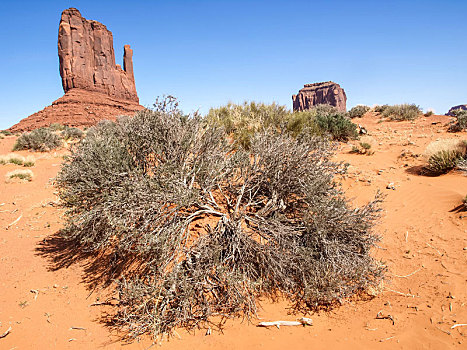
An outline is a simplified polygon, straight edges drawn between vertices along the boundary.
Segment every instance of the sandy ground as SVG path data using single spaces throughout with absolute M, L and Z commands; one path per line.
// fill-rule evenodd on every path
M 350 163 L 349 173 L 343 184 L 355 204 L 360 205 L 372 198 L 379 188 L 385 195 L 384 213 L 376 229 L 383 236 L 379 249 L 374 251 L 374 255 L 385 262 L 389 269 L 383 292 L 369 300 L 353 300 L 332 311 L 308 315 L 315 323 L 310 327 L 257 328 L 254 324 L 239 320 L 228 321 L 222 334 L 215 330 L 208 337 L 202 329 L 191 335 L 180 329 L 179 336 L 151 348 L 174 349 L 342 349 L 436 349 L 467 348 L 467 325 L 450 329 L 454 324 L 467 324 L 467 212 L 453 211 L 467 194 L 467 177 L 455 172 L 437 177 L 417 175 L 417 168 L 425 162 L 415 155 L 422 154 L 428 143 L 439 138 L 467 138 L 467 133 L 446 134 L 447 117 L 439 116 L 419 119 L 415 122 L 379 122 L 370 116 L 355 121 L 368 129 L 370 135 L 366 138 L 375 153 L 369 156 L 348 153 L 352 145 L 343 144 L 336 158 Z M 100 321 L 108 306 L 90 306 L 105 299 L 106 290 L 95 290 L 92 294 L 83 281 L 83 264 L 75 264 L 54 271 L 50 259 L 38 252 L 39 243 L 62 228 L 63 212 L 52 204 L 57 199 L 50 181 L 58 172 L 64 151 L 53 153 L 33 153 L 37 159 L 33 182 L 4 182 L 5 173 L 19 167 L 11 164 L 0 167 L 0 336 L 11 327 L 11 332 L 0 340 L 0 349 L 145 349 L 152 345 L 149 339 L 127 345 L 119 342 L 118 335 Z M 286 301 L 275 303 L 264 299 L 259 316 L 263 321 L 292 320 L 304 316 L 289 314 Z M 12 136 L 0 140 L 0 154 L 9 153 L 16 138 Z M 378 312 L 393 319 L 376 319 Z M 385 189 L 389 183 L 394 183 L 395 189 Z M 31 152 L 17 152 L 27 156 Z

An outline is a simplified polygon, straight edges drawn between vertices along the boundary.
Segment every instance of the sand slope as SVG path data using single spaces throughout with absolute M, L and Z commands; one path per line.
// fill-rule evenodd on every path
M 392 122 L 378 123 L 375 118 L 368 116 L 354 121 L 368 128 L 375 155 L 370 156 L 350 154 L 351 145 L 342 144 L 337 158 L 350 163 L 349 173 L 342 183 L 355 204 L 360 205 L 372 198 L 378 189 L 385 193 L 384 212 L 377 229 L 382 236 L 380 248 L 373 253 L 387 264 L 389 271 L 383 292 L 373 299 L 348 301 L 332 312 L 308 315 L 315 321 L 313 327 L 258 328 L 241 319 L 227 322 L 223 334 L 215 330 L 208 337 L 202 329 L 193 335 L 179 330 L 180 339 L 176 337 L 160 345 L 164 349 L 342 349 L 438 349 L 467 348 L 467 326 L 451 329 L 452 324 L 467 323 L 467 213 L 452 211 L 467 193 L 467 177 L 455 172 L 437 177 L 419 176 L 416 171 L 423 161 L 422 153 L 428 143 L 439 138 L 467 138 L 467 133 L 446 134 L 448 117 L 436 116 L 412 122 Z M 106 290 L 90 291 L 82 281 L 85 266 L 78 264 L 52 271 L 53 263 L 37 251 L 39 243 L 62 227 L 63 211 L 50 204 L 57 199 L 50 181 L 58 171 L 64 151 L 44 154 L 34 153 L 37 159 L 33 181 L 28 183 L 4 183 L 5 173 L 18 167 L 12 164 L 0 166 L 0 335 L 10 327 L 12 332 L 0 340 L 0 349 L 145 349 L 152 344 L 148 339 L 127 346 L 119 342 L 116 333 L 108 329 L 101 321 L 102 313 L 110 310 L 110 306 L 89 306 L 108 297 Z M 263 320 L 293 320 L 303 315 L 289 315 L 286 301 L 273 303 L 265 299 L 259 317 Z M 10 152 L 15 138 L 11 136 L 0 140 L 0 155 Z M 389 319 L 376 319 L 378 312 L 392 316 L 394 323 Z M 395 190 L 385 188 L 391 181 L 395 186 Z M 21 216 L 15 225 L 5 228 Z M 17 152 L 25 155 L 31 152 Z

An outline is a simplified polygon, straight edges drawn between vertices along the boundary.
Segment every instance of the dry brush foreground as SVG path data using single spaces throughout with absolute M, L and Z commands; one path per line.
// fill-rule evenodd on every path
M 389 269 L 391 281 L 386 283 L 384 291 L 372 300 L 345 300 L 342 306 L 328 313 L 311 314 L 315 325 L 305 328 L 261 329 L 240 320 L 228 321 L 222 334 L 215 331 L 207 337 L 202 330 L 191 335 L 182 330 L 177 331 L 181 339 L 175 338 L 161 345 L 165 348 L 255 348 L 276 349 L 293 346 L 297 349 L 315 347 L 340 348 L 345 346 L 352 348 L 462 348 L 465 344 L 466 327 L 459 326 L 451 330 L 452 325 L 467 323 L 466 288 L 467 239 L 464 212 L 452 210 L 461 204 L 467 188 L 467 177 L 455 172 L 437 177 L 420 176 L 414 169 L 424 163 L 416 154 L 422 154 L 427 145 L 438 138 L 454 136 L 445 134 L 447 117 L 432 117 L 411 122 L 389 122 L 379 124 L 369 116 L 359 120 L 376 141 L 372 149 L 375 153 L 369 157 L 348 153 L 352 146 L 343 144 L 336 158 L 350 162 L 349 173 L 343 184 L 348 194 L 355 197 L 354 204 L 361 205 L 371 200 L 378 188 L 388 194 L 383 204 L 384 214 L 378 227 L 383 237 L 375 257 L 385 261 Z M 2 232 L 0 239 L 1 273 L 0 334 L 12 327 L 10 333 L 0 340 L 1 348 L 30 348 L 85 349 L 102 347 L 112 349 L 122 348 L 115 335 L 100 323 L 102 313 L 113 309 L 104 303 L 111 297 L 104 288 L 98 288 L 91 293 L 81 279 L 88 266 L 85 261 L 56 271 L 50 271 L 55 265 L 35 251 L 39 243 L 63 227 L 62 212 L 52 205 L 56 200 L 49 182 L 57 173 L 63 151 L 36 156 L 35 177 L 32 182 L 1 184 L 0 221 Z M 295 320 L 303 315 L 288 315 L 287 303 L 280 301 L 274 303 L 264 300 L 258 314 L 262 321 Z M 6 154 L 10 151 L 15 138 L 9 135 L 0 141 L 0 154 Z M 152 342 L 144 339 L 141 343 L 134 343 L 123 348 L 146 349 Z M 16 167 L 13 163 L 0 167 L 0 178 Z M 386 185 L 393 182 L 395 190 L 387 190 Z M 465 137 L 465 133 L 458 133 L 454 137 Z M 19 151 L 22 156 L 30 155 L 25 151 Z

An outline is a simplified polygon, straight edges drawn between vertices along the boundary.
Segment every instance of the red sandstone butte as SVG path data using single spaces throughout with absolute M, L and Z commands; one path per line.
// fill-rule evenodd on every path
M 124 46 L 123 68 L 115 63 L 112 32 L 99 22 L 85 19 L 76 8 L 70 8 L 62 11 L 58 34 L 58 53 L 60 65 L 60 74 L 65 95 L 42 110 L 24 119 L 9 129 L 13 132 L 26 131 L 56 123 L 72 126 L 90 126 L 103 119 L 113 119 L 120 115 L 131 115 L 145 107 L 139 106 L 139 99 L 136 91 L 132 60 L 133 52 L 129 45 Z
M 301 111 L 309 109 L 318 104 L 326 104 L 331 105 L 344 112 L 346 111 L 346 95 L 344 90 L 339 84 L 329 81 L 327 82 L 323 82 L 304 85 L 297 95 L 292 95 L 293 105 L 293 111 Z

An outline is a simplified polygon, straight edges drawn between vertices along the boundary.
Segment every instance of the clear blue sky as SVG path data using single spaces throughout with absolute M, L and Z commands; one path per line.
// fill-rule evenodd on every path
M 379 1 L 324 0 L 316 1 L 202 1 L 36 1 L 1 0 L 0 5 L 1 78 L 0 89 L 0 129 L 6 128 L 49 104 L 63 94 L 57 52 L 57 34 L 61 11 L 69 7 L 77 7 L 84 17 L 102 22 L 113 32 L 117 63 L 122 63 L 123 44 L 130 44 L 134 50 L 134 66 L 137 90 L 142 104 L 148 106 L 160 95 L 171 94 L 178 98 L 185 113 L 198 109 L 204 113 L 214 106 L 247 100 L 281 103 L 291 108 L 291 96 L 306 83 L 332 80 L 339 83 L 347 92 L 349 108 L 357 104 L 416 103 L 425 109 L 432 108 L 438 113 L 444 113 L 453 105 L 467 103 L 467 0 Z

